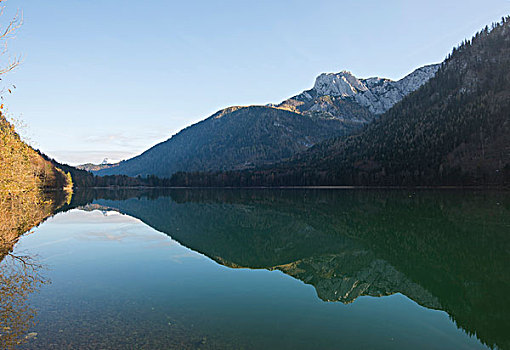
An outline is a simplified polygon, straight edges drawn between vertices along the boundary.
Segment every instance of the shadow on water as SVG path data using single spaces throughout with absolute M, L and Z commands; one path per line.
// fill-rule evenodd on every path
M 114 210 L 138 218 L 155 229 L 165 233 L 182 244 L 228 267 L 278 270 L 315 287 L 318 297 L 325 301 L 353 302 L 359 296 L 381 296 L 401 293 L 424 307 L 446 311 L 457 326 L 492 347 L 509 348 L 510 278 L 509 258 L 510 238 L 510 196 L 506 193 L 448 191 L 380 191 L 344 190 L 340 191 L 318 190 L 193 190 L 101 191 L 77 192 L 70 205 L 64 210 L 80 206 L 87 210 L 99 209 Z

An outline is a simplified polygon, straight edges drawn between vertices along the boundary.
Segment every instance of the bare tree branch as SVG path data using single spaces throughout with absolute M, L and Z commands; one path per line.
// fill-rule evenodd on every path
M 23 13 L 18 10 L 13 18 L 9 21 L 5 27 L 1 26 L 0 29 L 0 44 L 3 48 L 0 52 L 0 56 L 3 56 L 7 54 L 7 49 L 8 41 L 14 37 L 16 33 L 23 23 Z M 21 57 L 15 57 L 17 58 L 7 60 L 9 61 L 0 68 L 0 76 L 1 76 L 13 70 L 19 65 L 21 61 Z M 4 15 L 5 6 L 1 5 L 0 8 L 0 17 Z M 6 0 L 0 0 L 0 4 L 5 3 Z

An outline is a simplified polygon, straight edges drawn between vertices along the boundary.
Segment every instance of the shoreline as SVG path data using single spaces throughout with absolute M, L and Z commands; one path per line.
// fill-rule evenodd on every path
M 491 190 L 510 191 L 510 187 L 502 186 L 191 186 L 187 187 L 181 186 L 107 186 L 105 187 L 75 187 L 74 190 L 100 189 L 107 190 L 113 190 L 130 189 L 134 190 L 155 189 L 307 189 L 330 190 L 374 190 L 378 189 L 397 190 Z M 51 191 L 57 191 L 61 189 L 51 189 Z

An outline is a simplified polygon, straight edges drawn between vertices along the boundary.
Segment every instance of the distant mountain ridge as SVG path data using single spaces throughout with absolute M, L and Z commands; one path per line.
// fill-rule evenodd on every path
M 104 162 L 100 164 L 87 163 L 76 166 L 76 168 L 80 170 L 84 170 L 90 172 L 97 171 L 115 166 L 119 163 L 106 163 Z
M 138 156 L 116 164 L 101 165 L 85 164 L 81 168 L 92 171 L 98 175 L 114 175 L 171 177 L 175 172 L 186 171 L 241 170 L 284 160 L 308 149 L 318 143 L 331 138 L 350 134 L 373 120 L 375 116 L 385 110 L 422 85 L 435 74 L 439 65 L 431 65 L 420 68 L 398 81 L 381 78 L 358 79 L 346 71 L 334 74 L 323 74 L 318 77 L 313 88 L 280 103 L 263 106 L 232 106 L 219 111 L 208 118 L 184 129 L 166 141 L 155 146 Z

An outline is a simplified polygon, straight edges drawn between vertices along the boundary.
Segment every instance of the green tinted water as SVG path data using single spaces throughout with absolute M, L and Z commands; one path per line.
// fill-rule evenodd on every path
M 211 349 L 313 349 L 474 349 L 491 347 L 510 348 L 510 266 L 510 196 L 503 193 L 435 191 L 258 190 L 168 190 L 143 192 L 98 191 L 77 193 L 70 206 L 21 239 L 13 253 L 30 257 L 42 266 L 37 272 L 51 282 L 30 295 L 25 305 L 38 312 L 24 347 L 28 349 Z

